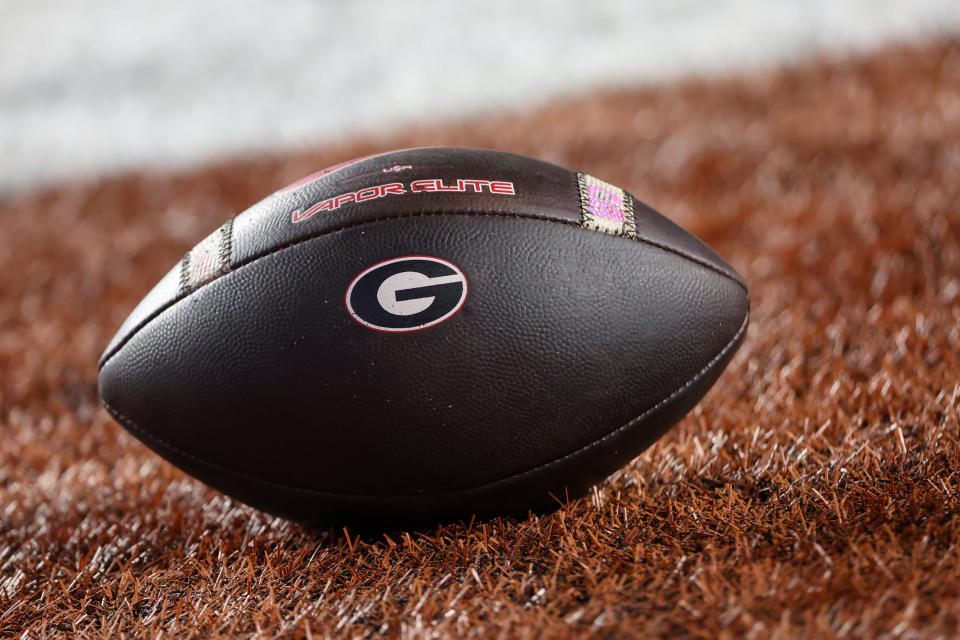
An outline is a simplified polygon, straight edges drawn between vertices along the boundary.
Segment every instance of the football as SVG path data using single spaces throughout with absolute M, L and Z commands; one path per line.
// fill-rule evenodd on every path
M 742 341 L 748 324 L 749 298 L 745 281 L 705 244 L 623 190 L 596 177 L 509 153 L 457 148 L 419 148 L 368 156 L 312 175 L 276 192 L 220 227 L 185 255 L 128 316 L 99 361 L 99 390 L 106 409 L 123 426 L 164 458 L 218 490 L 268 512 L 315 525 L 415 525 L 547 510 L 581 494 L 638 455 L 687 413 L 714 383 Z

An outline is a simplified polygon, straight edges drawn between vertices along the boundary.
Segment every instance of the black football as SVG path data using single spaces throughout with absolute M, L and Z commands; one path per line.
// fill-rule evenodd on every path
M 265 511 L 314 524 L 419 524 L 547 509 L 580 494 L 640 453 L 687 413 L 714 383 L 742 340 L 748 323 L 749 301 L 745 281 L 706 245 L 623 190 L 591 176 L 513 154 L 454 148 L 421 148 L 370 156 L 318 173 L 275 193 L 219 228 L 187 254 L 137 306 L 110 343 L 100 361 L 99 386 L 104 405 L 121 424 L 159 454 L 211 486 Z

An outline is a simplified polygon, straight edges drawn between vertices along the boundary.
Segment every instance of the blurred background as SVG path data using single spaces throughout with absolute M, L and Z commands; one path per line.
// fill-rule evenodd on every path
M 409 124 L 535 106 L 555 98 L 667 80 L 680 76 L 704 75 L 769 67 L 815 55 L 873 49 L 890 42 L 932 38 L 960 27 L 960 3 L 955 0 L 646 0 L 592 0 L 588 2 L 516 2 L 479 0 L 403 2 L 292 0 L 126 2 L 122 0 L 31 0 L 0 0 L 0 192 L 123 170 L 189 166 L 231 155 L 298 150 L 363 134 L 388 133 Z

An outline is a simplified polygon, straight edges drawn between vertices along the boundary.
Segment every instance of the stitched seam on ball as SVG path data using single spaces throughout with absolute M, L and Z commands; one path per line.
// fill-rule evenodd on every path
M 193 461 L 204 467 L 227 475 L 290 492 L 316 496 L 327 496 L 333 498 L 360 500 L 406 500 L 422 498 L 446 498 L 491 489 L 536 473 L 584 453 L 636 425 L 677 397 L 696 383 L 734 348 L 746 331 L 749 323 L 749 310 L 738 331 L 717 355 L 713 358 L 692 377 L 668 396 L 625 424 L 597 439 L 577 449 L 545 463 L 500 479 L 472 487 L 441 493 L 418 495 L 375 496 L 356 494 L 344 494 L 293 486 L 265 479 L 228 468 L 185 451 L 146 431 L 104 399 L 103 404 L 112 415 L 127 428 L 145 440 L 155 442 L 183 457 Z
M 453 216 L 468 215 L 481 216 L 508 217 L 544 221 L 573 227 L 591 233 L 601 233 L 583 227 L 579 221 L 567 220 L 560 220 L 543 216 L 504 211 L 488 210 L 466 210 L 453 213 L 439 211 L 404 213 L 344 225 L 272 248 L 269 252 L 253 256 L 233 266 L 229 271 L 234 272 L 259 260 L 309 241 L 339 232 L 365 225 L 393 220 L 419 217 L 448 215 Z M 129 332 L 98 365 L 99 372 L 122 348 L 138 332 L 164 311 L 186 297 L 193 294 L 219 279 L 215 278 L 187 292 L 180 292 L 172 299 L 151 313 Z M 741 281 L 711 263 L 694 256 L 665 245 L 641 237 L 631 238 L 611 235 L 610 237 L 641 243 L 657 248 L 695 263 L 733 282 L 749 296 L 749 291 Z

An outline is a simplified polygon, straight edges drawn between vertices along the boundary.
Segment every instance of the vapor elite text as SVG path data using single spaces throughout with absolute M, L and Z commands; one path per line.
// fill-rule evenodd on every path
M 414 180 L 407 185 L 400 182 L 368 187 L 356 191 L 344 193 L 321 201 L 304 210 L 299 209 L 293 212 L 291 217 L 293 223 L 303 222 L 317 213 L 324 211 L 332 211 L 353 203 L 360 203 L 395 195 L 403 195 L 409 193 L 444 192 L 460 192 L 487 193 L 513 196 L 516 192 L 513 183 L 508 181 L 495 181 L 475 179 L 459 179 L 447 185 L 441 178 Z

